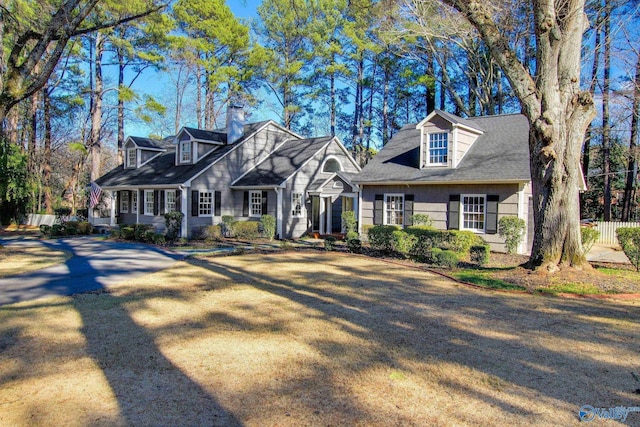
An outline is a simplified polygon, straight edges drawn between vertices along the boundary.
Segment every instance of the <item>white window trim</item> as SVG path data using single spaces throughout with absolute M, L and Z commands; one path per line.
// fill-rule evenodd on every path
M 291 197 L 291 207 L 292 217 L 296 218 L 300 218 L 303 217 L 304 196 L 304 192 L 292 192 Z M 296 204 L 294 198 L 295 194 L 300 196 L 299 201 L 300 210 L 299 213 L 296 213 Z
M 129 168 L 133 168 L 137 167 L 138 157 L 137 149 L 135 148 L 127 148 L 126 151 L 126 167 Z M 131 164 L 131 158 L 130 154 L 132 151 L 135 155 L 135 158 L 133 164 Z
M 342 163 L 336 156 L 330 155 L 324 161 L 320 170 L 324 173 L 333 173 L 340 172 L 344 170 Z M 338 163 L 339 169 L 338 171 L 325 171 L 326 164 L 331 160 L 333 160 Z
M 144 190 L 143 207 L 143 215 L 148 216 L 152 216 L 154 215 L 153 208 L 153 204 L 155 203 L 154 196 L 154 190 Z M 151 198 L 152 206 L 151 211 L 150 213 L 147 209 L 147 195 L 151 193 Z
M 262 190 L 250 190 L 249 193 L 249 217 L 258 218 L 259 218 L 264 214 L 262 211 L 263 200 L 262 199 Z M 259 202 L 260 213 L 254 213 L 253 210 L 253 195 L 256 194 L 259 196 L 260 204 Z
M 426 150 L 425 151 L 425 157 L 424 162 L 425 166 L 448 166 L 450 155 L 449 153 L 450 149 L 450 132 L 446 131 L 439 131 L 437 132 L 429 132 L 425 135 L 427 136 L 425 142 L 424 142 Z M 433 163 L 429 160 L 431 159 L 430 150 L 431 150 L 430 143 L 431 135 L 438 135 L 441 134 L 447 135 L 447 148 L 446 146 L 447 154 L 446 153 L 447 160 L 444 162 L 435 162 Z
M 165 190 L 165 195 L 164 199 L 165 203 L 165 213 L 173 212 L 177 210 L 177 195 L 176 190 Z M 174 209 L 170 210 L 169 207 L 169 203 L 168 196 L 171 192 L 174 196 Z
M 129 213 L 137 213 L 138 209 L 138 190 L 133 190 L 131 193 L 131 212 Z
M 477 233 L 486 233 L 487 208 L 487 194 L 461 194 L 460 199 L 459 229 L 462 230 L 471 231 Z M 484 201 L 484 206 L 483 210 L 484 218 L 483 225 L 483 229 L 469 228 L 464 227 L 464 201 L 465 197 L 482 197 Z
M 179 154 L 178 152 L 179 159 L 179 163 L 190 163 L 192 162 L 193 154 L 193 146 L 191 140 L 188 140 L 184 141 L 180 141 L 179 148 Z M 183 154 L 188 154 L 188 159 L 185 160 L 183 157 Z M 189 147 L 188 151 L 183 151 L 183 147 Z
M 405 193 L 384 193 L 383 198 L 383 225 L 398 225 L 404 228 L 405 217 L 404 219 L 405 199 Z M 388 222 L 387 205 L 387 201 L 388 197 L 402 197 L 402 224 L 389 224 Z
M 200 190 L 198 193 L 198 217 L 213 217 L 215 212 L 215 191 L 211 190 Z M 201 207 L 202 202 L 202 198 L 204 194 L 210 194 L 210 213 L 203 213 Z
M 129 213 L 129 191 L 121 191 L 120 194 L 120 213 Z M 126 193 L 126 198 L 122 196 Z

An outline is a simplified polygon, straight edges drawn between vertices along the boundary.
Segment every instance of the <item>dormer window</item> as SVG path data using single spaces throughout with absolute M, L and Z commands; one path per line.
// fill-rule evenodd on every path
M 126 167 L 129 168 L 133 168 L 137 167 L 137 152 L 136 148 L 128 148 L 126 151 Z
M 180 144 L 180 163 L 190 163 L 192 159 L 191 141 L 181 141 Z
M 425 161 L 425 166 L 446 166 L 448 163 L 448 132 L 442 132 L 438 133 L 428 133 L 428 145 L 425 144 L 423 158 Z

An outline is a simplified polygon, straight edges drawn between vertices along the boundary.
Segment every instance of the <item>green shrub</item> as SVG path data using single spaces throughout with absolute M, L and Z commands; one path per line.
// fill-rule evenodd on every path
M 164 214 L 166 230 L 165 236 L 168 241 L 174 241 L 180 234 L 183 219 L 184 215 L 182 212 L 175 211 Z
M 393 246 L 393 250 L 398 253 L 402 254 L 404 256 L 408 255 L 411 251 L 413 247 L 417 240 L 417 237 L 400 230 L 392 231 Z
M 222 220 L 221 224 L 220 222 L 221 232 L 224 237 L 232 237 L 233 233 L 233 225 L 237 222 L 233 216 L 229 215 L 223 215 L 221 219 Z
M 93 227 L 89 222 L 83 221 L 78 223 L 78 233 L 82 235 L 90 235 L 93 231 Z
M 57 237 L 66 235 L 66 229 L 65 225 L 61 224 L 54 224 L 51 228 L 51 236 L 53 237 Z
M 265 214 L 261 216 L 260 222 L 262 227 L 262 231 L 265 238 L 267 238 L 270 242 L 274 238 L 276 231 L 276 218 L 271 215 Z
M 350 239 L 346 241 L 347 250 L 352 253 L 361 253 L 362 247 L 361 241 L 360 239 L 354 238 L 355 239 Z
M 447 242 L 443 244 L 443 249 L 448 249 L 463 254 L 469 253 L 471 246 L 483 244 L 484 242 L 481 237 L 475 234 L 474 232 L 465 230 L 461 231 L 457 230 L 450 230 L 445 232 L 447 237 L 446 238 Z
M 433 247 L 433 240 L 427 235 L 420 235 L 415 238 L 417 239 L 411 250 L 409 254 L 412 258 L 420 262 L 431 262 L 431 251 Z
M 46 224 L 41 224 L 39 227 L 41 233 L 46 236 L 49 237 L 51 236 L 51 229 L 52 227 Z
M 489 262 L 490 256 L 490 249 L 489 245 L 475 245 L 470 248 L 470 257 L 471 261 L 476 263 L 481 266 L 485 265 Z
M 433 221 L 428 214 L 414 214 L 411 219 L 412 219 L 412 224 L 415 226 L 425 226 L 430 227 L 433 225 Z
M 345 238 L 344 240 L 347 241 L 360 238 L 359 237 L 359 234 L 355 231 L 350 231 L 346 233 Z
M 500 218 L 498 222 L 498 233 L 505 241 L 508 254 L 512 254 L 516 252 L 518 247 L 523 240 L 525 227 L 525 221 L 521 218 L 514 216 L 506 216 Z
M 640 227 L 621 227 L 616 230 L 618 240 L 625 254 L 637 271 L 640 271 Z
M 123 239 L 124 240 L 134 240 L 135 238 L 135 231 L 133 226 L 125 225 L 121 225 L 119 231 L 119 238 Z
M 155 232 L 157 231 L 150 229 L 149 229 L 144 231 L 142 238 L 142 242 L 149 243 L 154 243 L 156 234 L 160 234 Z
M 160 233 L 151 232 L 153 233 L 150 238 L 152 243 L 158 245 L 165 245 L 166 243 L 166 239 L 164 235 Z
M 444 250 L 437 248 L 433 248 L 431 253 L 432 263 L 439 266 L 451 269 L 456 268 L 459 261 L 458 256 L 456 252 L 448 250 Z
M 595 243 L 598 239 L 600 235 L 600 232 L 594 228 L 586 227 L 580 227 L 581 235 L 581 240 L 583 249 L 583 253 L 586 255 L 592 248 Z
M 231 228 L 232 233 L 236 238 L 240 239 L 255 240 L 259 238 L 260 234 L 259 228 L 261 223 L 254 221 L 238 221 L 234 222 Z
M 371 246 L 374 249 L 389 253 L 394 250 L 394 243 L 393 232 L 401 229 L 396 226 L 374 226 L 368 230 L 368 239 Z
M 211 225 L 213 226 L 208 226 L 204 229 L 203 233 L 204 235 L 204 239 L 208 241 L 221 241 L 223 237 L 222 231 L 222 227 L 219 225 Z
M 66 235 L 73 236 L 79 234 L 78 224 L 80 224 L 76 221 L 68 221 L 64 224 L 66 231 Z
M 134 240 L 140 242 L 150 242 L 150 234 L 146 233 L 149 231 L 155 232 L 155 227 L 150 224 L 134 224 Z
M 357 233 L 357 219 L 356 215 L 354 211 L 345 211 L 341 213 L 342 224 L 342 228 L 347 234 L 351 232 Z
M 376 226 L 369 224 L 365 225 L 362 225 L 362 236 L 366 238 L 368 240 L 369 231 Z
M 336 237 L 332 236 L 327 236 L 324 240 L 324 246 L 325 250 L 330 251 L 334 250 L 336 239 L 337 241 Z

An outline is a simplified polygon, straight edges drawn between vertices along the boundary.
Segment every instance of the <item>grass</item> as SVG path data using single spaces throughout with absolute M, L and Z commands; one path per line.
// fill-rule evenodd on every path
M 526 288 L 521 286 L 506 282 L 500 279 L 492 278 L 491 274 L 497 270 L 481 270 L 470 269 L 466 270 L 458 271 L 452 273 L 452 276 L 461 281 L 492 289 L 501 290 L 525 290 Z
M 546 298 L 520 294 L 491 293 L 460 286 L 440 276 L 406 266 L 332 252 L 304 251 L 189 259 L 163 271 L 128 281 L 103 292 L 0 306 L 0 425 L 224 425 L 263 426 L 325 425 L 461 425 L 577 425 L 577 410 L 587 402 L 598 402 L 598 406 L 640 406 L 640 397 L 632 391 L 639 387 L 631 373 L 640 375 L 637 345 L 640 340 L 640 319 L 637 301 L 616 302 Z M 630 413 L 629 425 L 640 421 L 640 414 Z
M 63 251 L 55 250 L 45 247 L 38 246 L 32 247 L 10 248 L 0 246 L 0 256 L 3 260 L 0 264 L 0 277 L 5 277 L 45 268 L 57 264 L 65 262 L 71 255 Z
M 564 283 L 560 284 L 553 284 L 546 287 L 540 287 L 535 290 L 542 293 L 557 294 L 563 293 L 568 294 L 588 295 L 597 294 L 603 294 L 603 292 L 597 287 L 592 284 L 578 283 Z

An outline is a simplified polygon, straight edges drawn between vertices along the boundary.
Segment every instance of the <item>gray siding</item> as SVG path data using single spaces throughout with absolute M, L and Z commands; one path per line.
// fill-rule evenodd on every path
M 421 185 L 409 186 L 405 185 L 371 186 L 365 186 L 361 189 L 362 193 L 361 216 L 362 226 L 373 225 L 373 208 L 376 194 L 397 193 L 408 195 L 414 195 L 414 214 L 420 213 L 429 215 L 436 229 L 447 229 L 447 213 L 449 196 L 453 194 L 499 195 L 498 218 L 510 215 L 517 216 L 523 213 L 522 218 L 527 222 L 528 194 L 524 198 L 524 206 L 519 212 L 519 197 L 518 193 L 520 189 L 518 184 L 501 184 L 485 185 L 469 184 L 467 185 Z M 501 237 L 497 234 L 477 233 L 491 245 L 492 250 L 505 252 L 504 242 Z M 527 190 L 525 186 L 525 195 Z

